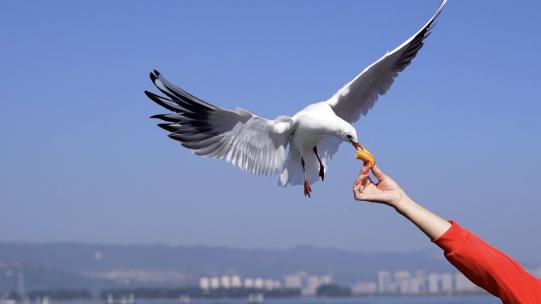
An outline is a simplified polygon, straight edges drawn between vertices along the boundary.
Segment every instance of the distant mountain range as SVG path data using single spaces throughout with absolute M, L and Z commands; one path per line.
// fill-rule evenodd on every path
M 0 243 L 0 291 L 15 290 L 20 281 L 19 274 L 24 273 L 24 282 L 27 290 L 40 289 L 64 289 L 83 288 L 94 290 L 128 285 L 168 285 L 172 286 L 187 285 L 197 285 L 198 279 L 202 276 L 229 274 L 237 274 L 243 277 L 260 277 L 276 279 L 282 279 L 285 274 L 301 271 L 316 275 L 330 274 L 338 282 L 347 284 L 362 280 L 375 280 L 377 272 L 381 270 L 402 270 L 453 271 L 439 251 L 424 251 L 400 254 L 396 253 L 366 253 L 336 249 L 307 246 L 299 246 L 289 249 L 272 250 L 260 249 L 235 249 L 222 247 L 147 245 L 109 245 L 54 242 L 56 243 Z

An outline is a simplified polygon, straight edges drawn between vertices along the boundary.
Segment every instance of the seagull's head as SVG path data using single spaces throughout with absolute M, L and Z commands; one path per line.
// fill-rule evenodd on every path
M 347 123 L 343 123 L 337 131 L 336 136 L 340 139 L 353 145 L 357 148 L 361 144 L 358 144 L 358 140 L 357 133 L 355 129 L 351 124 Z

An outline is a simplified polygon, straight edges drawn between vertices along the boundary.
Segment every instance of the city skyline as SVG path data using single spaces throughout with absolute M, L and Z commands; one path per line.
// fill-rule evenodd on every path
M 202 248 L 172 247 L 160 245 L 135 246 L 75 244 L 30 244 L 26 243 L 8 244 L 0 243 L 0 293 L 13 290 L 17 284 L 18 277 L 24 275 L 28 290 L 45 289 L 55 290 L 62 289 L 73 290 L 84 289 L 97 291 L 106 288 L 146 286 L 151 287 L 199 286 L 207 289 L 234 288 L 262 288 L 266 289 L 295 288 L 301 290 L 303 295 L 313 295 L 320 285 L 332 283 L 350 287 L 354 293 L 371 292 L 376 285 L 379 293 L 435 293 L 437 283 L 431 285 L 427 282 L 437 282 L 443 273 L 451 273 L 456 280 L 455 271 L 441 257 L 432 252 L 405 255 L 397 254 L 376 254 L 372 255 L 311 247 L 305 247 L 283 251 L 273 250 L 247 250 L 224 248 Z M 525 266 L 533 275 L 541 277 L 541 262 Z M 462 283 L 452 283 L 445 286 L 467 286 Z M 207 278 L 203 287 L 201 278 Z M 442 288 L 447 291 L 455 288 Z
M 204 276 L 199 279 L 199 288 L 204 290 L 245 288 L 267 290 L 285 288 L 301 290 L 301 295 L 310 297 L 315 296 L 318 288 L 327 284 L 337 284 L 350 287 L 354 295 L 373 295 L 377 294 L 386 295 L 392 294 L 409 295 L 459 294 L 470 293 L 483 293 L 484 291 L 469 280 L 462 274 L 458 272 L 429 272 L 425 270 L 408 271 L 404 270 L 392 272 L 381 270 L 373 281 L 359 281 L 352 284 L 345 284 L 341 282 L 336 282 L 330 274 L 324 275 L 315 275 L 302 271 L 284 275 L 282 280 L 271 279 L 262 277 L 244 277 L 240 274 Z M 538 275 L 541 274 L 541 265 L 534 273 Z

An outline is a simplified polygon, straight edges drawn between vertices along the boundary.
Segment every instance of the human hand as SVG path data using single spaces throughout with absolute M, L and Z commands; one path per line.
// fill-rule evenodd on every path
M 364 163 L 364 164 L 358 177 L 357 177 L 353 186 L 353 192 L 355 200 L 375 202 L 386 204 L 395 208 L 400 204 L 410 199 L 409 198 L 399 185 L 392 179 L 384 174 L 377 165 L 372 168 L 372 172 L 379 182 L 375 185 L 369 177 L 370 169 L 370 163 Z

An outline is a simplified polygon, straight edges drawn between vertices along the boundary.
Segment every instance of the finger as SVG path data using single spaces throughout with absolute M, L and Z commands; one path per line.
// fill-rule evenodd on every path
M 362 178 L 363 176 L 363 172 L 362 167 L 358 175 L 355 179 L 354 184 L 354 186 L 357 185 Z
M 369 175 L 370 169 L 369 165 L 366 164 L 368 163 L 364 163 L 362 167 L 358 177 L 356 179 L 354 185 L 356 185 L 363 182 Z
M 361 165 L 361 168 L 359 172 L 359 176 L 361 176 L 363 174 L 364 170 L 364 162 L 362 167 Z
M 370 173 L 370 168 L 367 168 L 366 163 L 366 161 L 361 168 L 361 171 L 359 171 L 359 174 L 355 180 L 355 183 L 356 185 L 359 180 L 364 178 L 363 175 L 366 175 Z
M 355 198 L 360 201 L 373 202 L 381 202 L 381 198 L 377 195 L 360 192 L 356 194 Z
M 369 173 L 371 168 L 370 163 L 371 162 L 366 161 L 362 163 L 364 164 L 363 165 L 361 169 L 361 172 L 365 173 Z
M 368 175 L 369 177 L 370 171 L 370 163 L 368 162 L 364 162 L 362 167 L 361 170 L 359 177 L 360 180 L 365 180 Z
M 368 172 L 367 174 L 361 175 L 356 179 L 354 186 L 363 184 L 369 176 Z
M 367 176 L 363 183 L 363 185 L 365 188 L 369 185 L 374 183 L 373 182 L 369 176 Z
M 366 187 L 363 183 L 359 183 L 358 185 L 353 188 L 359 193 L 364 193 L 365 189 L 366 191 Z
M 387 177 L 380 168 L 376 165 L 373 166 L 372 171 L 374 175 L 378 180 L 379 181 L 385 180 Z
M 376 197 L 370 194 L 365 193 L 357 191 L 356 193 L 355 191 L 355 199 L 361 201 L 373 202 L 376 201 Z
M 353 189 L 354 191 L 358 192 L 362 192 L 362 184 L 358 184 L 354 186 Z
M 361 192 L 360 187 L 356 186 L 357 187 L 353 187 L 353 189 L 354 199 L 359 200 L 360 200 L 360 199 L 362 195 L 362 190 Z
M 359 187 L 354 189 L 354 198 L 357 200 L 362 201 L 366 200 L 365 198 L 365 194 L 361 191 Z

